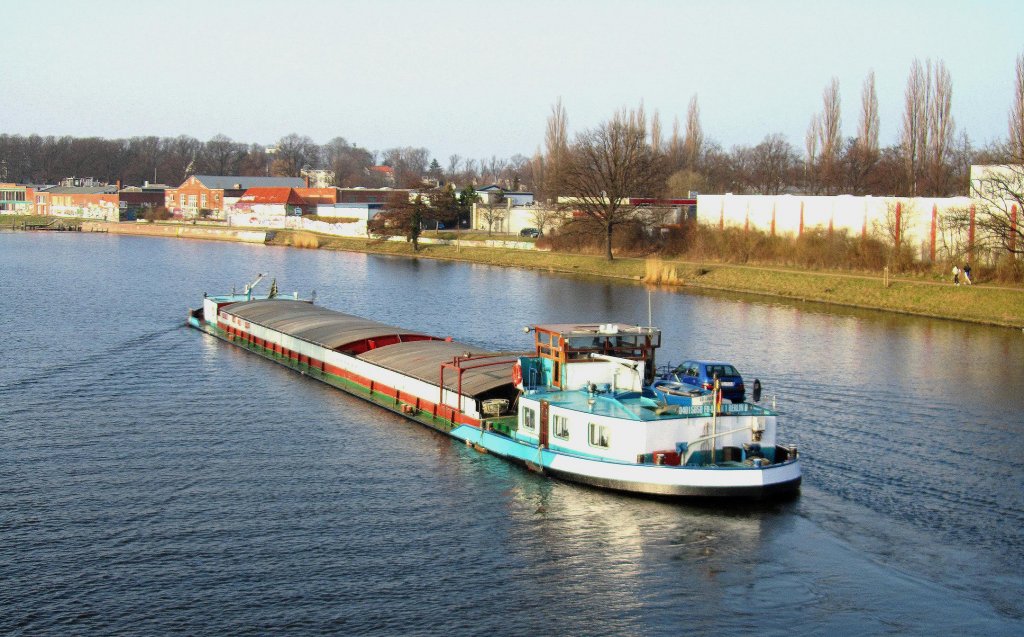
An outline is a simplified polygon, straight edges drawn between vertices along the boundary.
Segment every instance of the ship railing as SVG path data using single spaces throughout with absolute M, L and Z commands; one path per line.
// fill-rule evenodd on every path
M 717 415 L 739 416 L 743 415 L 758 416 L 775 416 L 775 412 L 769 409 L 748 403 L 721 403 L 716 413 L 714 404 L 690 405 L 673 405 L 671 410 L 665 412 L 665 417 L 686 416 L 695 417 Z
M 450 369 L 457 374 L 456 388 L 458 405 L 453 416 L 453 421 L 456 414 L 464 413 L 463 406 L 464 397 L 462 387 L 463 373 L 470 370 L 511 363 L 523 355 L 529 356 L 533 353 L 511 352 L 509 353 L 483 354 L 469 354 L 454 357 L 452 361 L 442 363 L 440 367 L 439 398 L 438 405 L 445 405 L 445 391 L 452 391 L 445 384 L 445 370 Z
M 693 453 L 699 451 L 696 447 L 701 444 L 707 442 L 712 442 L 712 454 L 716 451 L 714 443 L 720 438 L 730 435 L 738 433 L 751 431 L 751 427 L 747 426 L 703 436 L 687 442 L 687 447 L 680 462 L 681 465 L 686 465 Z

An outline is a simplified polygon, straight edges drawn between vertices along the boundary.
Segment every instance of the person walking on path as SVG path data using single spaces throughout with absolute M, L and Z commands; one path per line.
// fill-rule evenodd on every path
M 959 277 L 960 271 L 957 265 L 952 266 L 952 272 L 954 285 L 959 286 Z
M 972 285 L 971 274 L 971 268 L 969 262 L 965 264 L 962 270 L 964 277 L 964 281 L 966 285 Z

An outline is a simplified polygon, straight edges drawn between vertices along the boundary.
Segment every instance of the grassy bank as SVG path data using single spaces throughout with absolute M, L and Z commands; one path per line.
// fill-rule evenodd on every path
M 887 288 L 881 276 L 861 275 L 718 264 L 620 258 L 610 263 L 597 256 L 515 250 L 429 245 L 414 253 L 411 244 L 328 237 L 305 232 L 278 232 L 273 243 L 300 247 L 342 250 L 425 258 L 434 258 L 530 269 L 624 279 L 683 288 L 756 294 L 808 302 L 814 302 L 1003 326 L 1024 328 L 1024 289 L 989 285 L 955 286 L 949 283 L 907 278 L 892 278 Z
M 881 276 L 709 263 L 621 258 L 609 263 L 599 256 L 494 248 L 423 245 L 418 253 L 406 242 L 383 242 L 325 236 L 303 231 L 277 231 L 272 243 L 278 245 L 351 251 L 421 258 L 432 258 L 625 280 L 686 289 L 762 295 L 804 302 L 813 302 L 1002 326 L 1024 328 L 1024 288 L 1004 287 L 987 284 L 955 287 L 949 282 L 921 278 L 895 277 L 886 288 Z M 0 228 L 48 220 L 53 217 L 5 216 L 0 217 Z M 153 234 L 147 224 L 120 224 L 127 233 Z M 237 237 L 218 237 L 222 240 L 239 241 Z
M 84 220 L 81 219 L 66 217 L 57 217 L 45 215 L 0 215 L 0 228 L 11 229 L 20 228 L 26 225 L 38 225 L 54 223 L 77 224 Z

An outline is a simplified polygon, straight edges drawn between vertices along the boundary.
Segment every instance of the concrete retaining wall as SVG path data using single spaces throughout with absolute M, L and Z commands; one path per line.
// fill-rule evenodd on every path
M 920 197 L 824 196 L 785 195 L 702 195 L 698 196 L 697 213 L 699 222 L 724 227 L 737 227 L 755 229 L 778 235 L 797 235 L 814 228 L 845 231 L 852 236 L 877 236 L 885 233 L 886 227 L 894 227 L 895 212 L 900 210 L 901 242 L 919 249 L 921 259 L 939 258 L 963 249 L 964 238 L 954 236 L 947 227 L 946 216 L 955 210 L 969 210 L 974 202 L 967 197 L 933 198 Z
M 191 225 L 172 225 L 144 223 L 123 223 L 85 222 L 82 226 L 83 232 L 106 232 L 120 234 L 214 240 L 264 244 L 267 238 L 266 230 L 247 230 Z

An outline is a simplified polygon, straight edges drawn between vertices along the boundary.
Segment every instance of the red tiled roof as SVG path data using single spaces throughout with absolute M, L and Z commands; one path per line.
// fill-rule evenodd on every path
M 383 173 L 389 173 L 387 174 L 393 173 L 393 168 L 385 165 L 370 167 L 370 170 Z
M 240 198 L 238 203 L 247 204 L 280 204 L 303 205 L 308 202 L 292 188 L 278 187 L 257 187 L 248 189 Z

